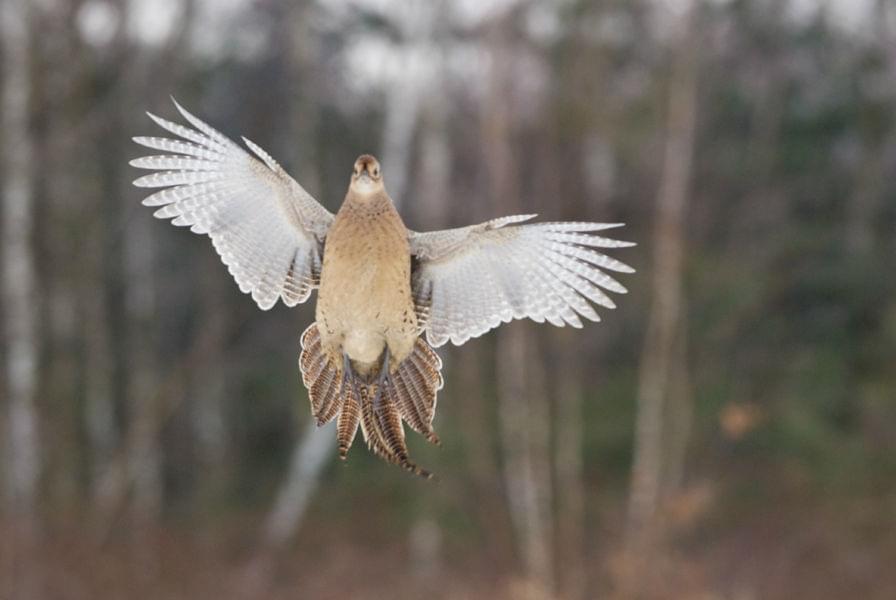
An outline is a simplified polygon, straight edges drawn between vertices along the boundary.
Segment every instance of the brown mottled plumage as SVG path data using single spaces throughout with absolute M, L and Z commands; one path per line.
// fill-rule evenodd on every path
M 360 403 L 360 425 L 370 449 L 383 458 L 418 474 L 427 474 L 409 460 L 401 416 L 432 441 L 437 440 L 431 428 L 432 414 L 426 418 L 405 408 L 414 404 L 433 405 L 442 380 L 437 369 L 424 372 L 432 380 L 418 386 L 411 397 L 406 393 L 400 400 L 392 381 L 415 348 L 419 330 L 410 285 L 410 254 L 407 231 L 384 187 L 378 162 L 372 156 L 364 155 L 357 159 L 347 195 L 328 232 L 321 272 L 316 317 L 316 336 L 329 368 L 310 383 L 311 406 L 321 424 L 344 411 L 350 411 L 339 428 L 340 454 L 345 456 L 355 432 L 348 429 L 359 420 L 353 414 Z M 344 389 L 331 409 L 316 397 L 327 398 L 327 384 L 317 387 L 317 381 L 339 379 Z M 302 354 L 318 351 L 306 345 Z M 417 379 L 424 376 L 409 364 Z M 350 365 L 351 373 L 344 373 L 345 365 Z M 354 389 L 360 397 L 359 403 L 354 397 Z M 388 365 L 383 363 L 388 349 Z
M 535 215 L 510 216 L 456 229 L 419 233 L 406 229 L 385 188 L 379 163 L 369 154 L 357 158 L 346 198 L 336 216 L 325 209 L 256 144 L 242 138 L 255 157 L 175 103 L 191 128 L 151 115 L 152 120 L 178 138 L 138 137 L 136 143 L 168 153 L 131 160 L 132 166 L 156 171 L 133 182 L 136 186 L 165 188 L 144 199 L 144 205 L 159 207 L 154 215 L 208 235 L 242 291 L 251 295 L 261 309 L 269 309 L 280 299 L 289 307 L 307 300 L 314 288 L 320 288 L 315 321 L 302 333 L 300 367 L 314 416 L 320 426 L 336 418 L 338 452 L 344 460 L 360 426 L 368 447 L 380 457 L 421 476 L 430 475 L 409 459 L 402 420 L 431 443 L 440 443 L 432 427 L 438 390 L 442 387 L 441 361 L 432 348 L 450 341 L 457 345 L 513 319 L 527 318 L 560 326 L 582 327 L 582 319 L 600 320 L 591 303 L 614 309 L 615 305 L 603 290 L 625 293 L 625 288 L 605 271 L 633 272 L 627 265 L 595 250 L 633 245 L 593 234 L 621 224 L 574 222 L 519 224 Z

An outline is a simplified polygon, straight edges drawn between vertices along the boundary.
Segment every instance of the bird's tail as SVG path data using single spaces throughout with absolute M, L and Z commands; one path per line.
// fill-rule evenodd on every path
M 378 385 L 350 371 L 345 377 L 342 364 L 335 364 L 322 349 L 317 323 L 313 323 L 306 329 L 301 338 L 302 350 L 299 362 L 304 384 L 308 388 L 312 413 L 320 426 L 337 417 L 337 438 L 340 457 L 345 460 L 359 426 L 370 450 L 380 457 L 420 476 L 429 477 L 430 473 L 420 468 L 409 459 L 402 420 L 433 444 L 440 444 L 432 426 L 438 391 L 442 387 L 441 360 L 422 337 L 416 340 L 413 352 L 384 381 L 378 408 L 373 407 Z

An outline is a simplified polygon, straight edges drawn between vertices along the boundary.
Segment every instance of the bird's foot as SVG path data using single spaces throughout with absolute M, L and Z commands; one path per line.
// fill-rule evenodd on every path
M 388 379 L 390 355 L 388 346 L 386 346 L 380 371 L 377 377 L 377 383 L 373 401 L 373 408 L 376 413 L 380 412 L 384 387 Z
M 355 401 L 360 405 L 362 400 L 357 385 L 357 378 L 351 365 L 351 361 L 347 353 L 343 353 L 343 371 L 340 392 L 344 394 L 346 383 L 350 384 Z

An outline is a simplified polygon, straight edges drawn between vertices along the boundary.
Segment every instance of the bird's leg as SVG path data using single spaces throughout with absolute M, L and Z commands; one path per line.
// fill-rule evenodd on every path
M 389 362 L 390 358 L 388 345 L 386 345 L 384 352 L 383 360 L 379 374 L 377 378 L 377 386 L 373 401 L 373 405 L 374 411 L 378 413 L 380 409 L 381 400 L 383 393 L 383 387 L 389 374 Z
M 361 405 L 361 397 L 357 385 L 357 378 L 355 377 L 351 363 L 347 353 L 343 352 L 343 371 L 340 389 L 340 396 L 344 393 L 346 382 L 349 382 L 352 387 L 352 391 L 355 399 L 359 406 Z
M 351 369 L 350 360 L 347 353 L 343 352 L 343 368 L 340 387 L 340 395 L 345 391 L 345 387 L 351 375 Z

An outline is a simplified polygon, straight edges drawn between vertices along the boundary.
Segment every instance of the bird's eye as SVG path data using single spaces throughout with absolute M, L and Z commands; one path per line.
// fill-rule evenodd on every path
M 373 171 L 373 176 L 376 177 L 379 175 L 379 170 L 378 168 L 374 168 Z

